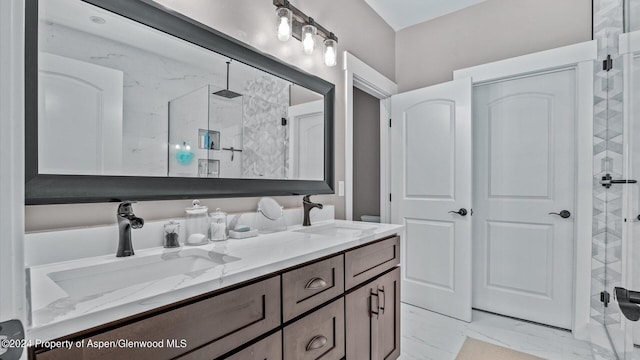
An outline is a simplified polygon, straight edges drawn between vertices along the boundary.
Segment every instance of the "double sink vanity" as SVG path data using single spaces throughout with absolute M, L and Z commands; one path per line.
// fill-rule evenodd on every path
M 30 267 L 32 316 L 31 339 L 69 341 L 72 346 L 56 348 L 30 347 L 30 357 L 34 359 L 218 359 L 392 359 L 399 356 L 400 245 L 398 236 L 402 226 L 334 220 L 325 220 L 308 227 L 297 226 L 285 231 L 246 239 L 222 241 L 205 245 L 174 249 L 154 248 L 138 250 L 134 256 L 119 258 L 109 255 Z

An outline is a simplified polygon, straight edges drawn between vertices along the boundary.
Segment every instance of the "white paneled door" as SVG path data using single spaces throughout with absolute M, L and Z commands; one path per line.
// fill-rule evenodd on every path
M 473 217 L 473 307 L 568 329 L 572 326 L 575 173 L 577 100 L 575 69 L 567 69 L 474 86 L 473 95 L 474 156 Z
M 403 238 L 402 301 L 414 305 L 466 321 L 471 321 L 471 221 L 470 217 L 471 195 L 471 79 L 463 79 L 392 96 L 391 156 L 392 168 L 392 222 L 405 225 L 405 234 Z

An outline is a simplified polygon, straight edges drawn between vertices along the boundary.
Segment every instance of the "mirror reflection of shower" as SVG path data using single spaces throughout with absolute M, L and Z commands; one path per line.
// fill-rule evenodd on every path
M 220 84 L 219 76 L 224 73 L 224 88 L 211 84 L 196 89 L 169 101 L 169 176 L 219 178 L 268 178 L 277 179 L 290 178 L 291 174 L 289 163 L 290 152 L 288 148 L 290 133 L 287 126 L 291 83 L 250 70 L 241 64 L 233 62 L 229 59 L 212 82 Z M 192 151 L 192 161 L 179 161 L 190 156 L 184 154 L 184 149 L 180 152 L 172 145 L 184 143 L 197 144 Z

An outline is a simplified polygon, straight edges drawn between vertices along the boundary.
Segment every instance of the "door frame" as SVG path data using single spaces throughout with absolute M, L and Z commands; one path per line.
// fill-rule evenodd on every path
M 577 339 L 589 339 L 588 326 L 590 320 L 591 278 L 592 211 L 593 207 L 592 191 L 593 171 L 593 136 L 594 62 L 597 58 L 597 41 L 593 40 L 585 42 L 540 52 L 454 71 L 454 79 L 471 77 L 473 86 L 503 79 L 565 68 L 572 68 L 576 70 L 578 108 L 576 142 L 577 155 L 575 204 L 576 210 L 574 230 L 573 311 L 572 332 Z
M 390 204 L 389 197 L 391 192 L 390 173 L 390 144 L 389 119 L 391 118 L 390 97 L 398 92 L 398 88 L 395 83 L 347 51 L 344 51 L 343 69 L 345 74 L 345 193 L 345 218 L 353 221 L 353 116 L 354 112 L 353 99 L 353 87 L 357 88 L 380 100 L 380 215 L 382 223 L 390 223 Z
M 24 265 L 24 121 L 24 1 L 19 0 L 0 1 L 0 166 L 3 170 L 0 174 L 0 226 L 5 236 L 0 237 L 0 293 L 0 322 L 12 319 L 19 319 L 27 329 L 26 318 L 26 287 Z M 26 350 L 21 357 L 26 359 Z

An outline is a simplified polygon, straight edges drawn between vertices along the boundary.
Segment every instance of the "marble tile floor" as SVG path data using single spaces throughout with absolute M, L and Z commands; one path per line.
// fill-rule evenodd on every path
M 593 360 L 590 342 L 576 340 L 570 332 L 534 324 L 480 311 L 473 311 L 473 321 L 469 323 L 461 321 L 403 303 L 401 307 L 401 319 L 402 323 L 401 336 L 401 344 L 402 354 L 399 360 L 443 360 L 454 359 L 467 336 L 547 359 L 570 360 Z

